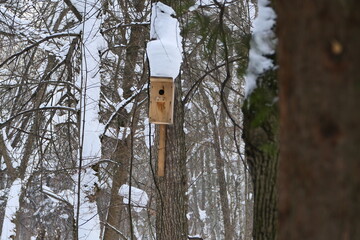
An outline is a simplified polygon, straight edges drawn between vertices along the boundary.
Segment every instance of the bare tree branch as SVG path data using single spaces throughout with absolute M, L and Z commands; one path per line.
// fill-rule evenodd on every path
M 73 108 L 66 107 L 60 106 L 52 106 L 50 107 L 45 107 L 32 109 L 20 112 L 15 115 L 11 117 L 7 120 L 4 122 L 0 123 L 0 129 L 1 129 L 7 125 L 13 120 L 18 117 L 25 114 L 38 111 L 55 110 L 65 110 L 70 111 L 76 113 L 79 111 Z
M 197 90 L 200 84 L 208 75 L 222 67 L 226 66 L 227 62 L 223 63 L 214 67 L 214 68 L 204 73 L 195 83 L 188 92 L 182 101 L 183 104 L 186 104 L 189 100 L 191 94 Z M 230 63 L 232 63 L 240 60 L 244 58 L 239 57 L 241 58 L 235 58 L 230 60 L 228 59 L 226 60 Z
M 121 236 L 123 239 L 128 240 L 128 238 L 120 231 L 113 226 L 109 224 L 106 222 L 102 222 L 103 224 L 109 227 Z
M 8 172 L 11 178 L 14 179 L 16 178 L 16 174 L 15 169 L 12 164 L 12 160 L 8 153 L 7 148 L 4 141 L 2 133 L 0 131 L 0 153 L 4 160 L 6 166 L 8 170 Z
M 79 21 L 81 22 L 83 18 L 83 17 L 79 11 L 77 9 L 72 3 L 70 0 L 64 0 L 65 3 L 74 14 Z
M 73 36 L 74 37 L 80 37 L 81 35 L 77 33 L 58 33 L 60 34 L 56 34 L 48 36 L 38 41 L 23 49 L 23 50 L 12 55 L 6 59 L 0 64 L 0 68 L 2 67 L 10 61 L 24 53 L 35 47 L 48 40 L 56 38 Z

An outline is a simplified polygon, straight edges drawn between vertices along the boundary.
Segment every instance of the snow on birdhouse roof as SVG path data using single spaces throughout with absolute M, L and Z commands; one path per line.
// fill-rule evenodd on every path
M 150 40 L 147 45 L 147 54 L 150 65 L 150 76 L 161 77 L 171 77 L 174 79 L 178 76 L 182 60 L 182 39 L 180 32 L 179 23 L 175 17 L 175 11 L 170 7 L 160 2 L 158 2 L 153 4 L 152 9 L 150 32 Z

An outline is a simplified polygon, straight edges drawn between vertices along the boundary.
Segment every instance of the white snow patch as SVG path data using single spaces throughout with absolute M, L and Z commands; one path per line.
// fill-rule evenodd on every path
M 139 212 L 144 209 L 147 205 L 149 199 L 147 193 L 144 191 L 138 188 L 131 186 L 131 204 L 138 207 L 134 207 L 135 212 Z M 125 204 L 129 204 L 129 194 L 130 186 L 126 184 L 125 184 L 121 186 L 119 190 L 119 195 L 123 197 L 123 201 Z
M 194 5 L 189 8 L 189 12 L 191 12 L 197 10 L 199 8 L 199 4 L 196 4 Z
M 249 53 L 249 63 L 247 71 L 245 78 L 245 96 L 248 97 L 256 87 L 256 80 L 258 76 L 274 66 L 272 60 L 267 58 L 266 55 L 273 54 L 275 50 L 276 41 L 275 34 L 273 31 L 273 26 L 275 25 L 276 15 L 273 9 L 268 5 L 270 4 L 269 0 L 258 0 L 258 15 L 255 19 L 253 23 L 252 30 L 252 40 L 250 44 L 251 47 Z
M 63 219 L 68 219 L 69 217 L 69 215 L 67 214 L 61 214 L 59 217 Z
M 198 208 L 199 212 L 199 216 L 201 221 L 205 221 L 207 217 L 206 210 L 201 210 L 203 209 Z

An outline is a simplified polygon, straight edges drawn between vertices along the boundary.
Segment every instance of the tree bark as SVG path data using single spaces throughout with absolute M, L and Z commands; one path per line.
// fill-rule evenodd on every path
M 280 194 L 280 230 L 279 239 L 314 239 L 319 240 L 344 239 L 360 239 L 360 174 L 359 148 L 360 142 L 360 113 L 358 109 L 360 101 L 360 27 L 360 2 L 355 0 L 343 1 L 306 1 L 298 0 L 292 1 L 278 0 L 278 4 L 279 47 L 278 45 L 279 64 L 281 127 L 281 143 L 279 184 Z
M 244 170 L 245 186 L 245 212 L 244 235 L 244 239 L 246 240 L 250 240 L 252 239 L 253 219 L 253 189 L 247 169 Z

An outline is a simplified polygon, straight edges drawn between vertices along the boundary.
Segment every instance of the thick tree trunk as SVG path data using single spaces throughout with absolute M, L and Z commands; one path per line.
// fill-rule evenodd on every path
M 174 118 L 174 124 L 167 127 L 166 148 L 165 177 L 158 177 L 156 183 L 158 188 L 157 195 L 156 233 L 157 235 L 157 240 L 182 239 L 187 239 L 188 231 L 187 216 L 186 218 L 188 202 L 186 194 L 188 185 L 187 183 L 186 160 L 185 135 L 183 130 L 184 118 L 184 107 L 181 101 L 181 85 L 180 80 L 175 81 L 176 89 L 175 87 Z
M 360 2 L 355 0 L 341 1 L 328 1 L 324 0 L 310 1 L 297 0 L 293 1 L 278 0 L 278 5 L 280 84 L 281 136 L 280 186 L 280 230 L 279 239 L 301 240 L 306 239 L 322 240 L 341 239 L 360 239 L 360 160 L 360 113 L 359 109 L 360 97 Z
M 251 176 L 254 195 L 253 212 L 253 238 L 256 240 L 275 240 L 277 235 L 277 188 L 276 183 L 278 164 L 278 117 L 277 104 L 273 102 L 277 94 L 277 85 L 274 71 L 270 71 L 263 76 L 258 81 L 258 86 L 251 95 L 244 105 L 243 110 L 244 121 L 243 136 L 246 145 L 245 150 L 246 158 Z

